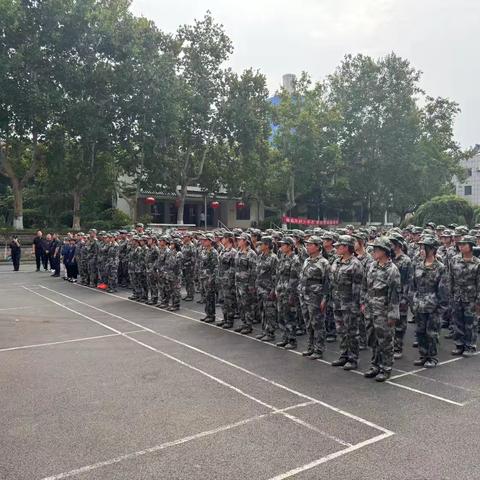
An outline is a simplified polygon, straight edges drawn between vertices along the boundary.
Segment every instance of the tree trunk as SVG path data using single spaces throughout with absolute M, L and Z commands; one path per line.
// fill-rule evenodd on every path
M 182 225 L 184 224 L 184 211 L 185 201 L 187 193 L 187 185 L 183 184 L 181 187 L 178 205 L 177 216 L 177 224 Z M 205 215 L 206 217 L 206 213 L 205 211 Z
M 81 227 L 80 226 L 80 213 L 81 195 L 80 191 L 79 191 L 75 189 L 73 192 L 73 220 L 72 229 L 75 230 L 79 231 Z
M 19 230 L 24 230 L 23 219 L 23 188 L 20 181 L 16 178 L 11 178 L 11 183 L 14 196 L 14 212 L 13 225 L 14 229 Z

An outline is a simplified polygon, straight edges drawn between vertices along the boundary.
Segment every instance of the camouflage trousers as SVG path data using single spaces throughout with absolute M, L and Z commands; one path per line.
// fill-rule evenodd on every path
M 422 313 L 416 312 L 416 336 L 418 343 L 419 352 L 420 358 L 427 360 L 432 360 L 436 361 L 438 353 L 437 348 L 439 341 L 439 335 L 441 324 L 441 319 L 439 314 L 435 313 Z
M 273 292 L 262 292 L 258 294 L 258 307 L 260 311 L 261 319 L 262 331 L 267 334 L 274 335 L 277 325 L 277 309 L 275 297 Z
M 167 295 L 172 307 L 180 307 L 181 291 L 181 279 L 178 277 L 167 277 L 165 283 L 166 285 Z
M 327 337 L 332 337 L 336 338 L 336 333 L 337 335 L 333 307 L 327 305 L 325 316 L 326 328 L 326 333 Z
M 251 286 L 237 283 L 236 288 L 236 294 L 238 305 L 239 312 L 240 316 L 240 320 L 243 326 L 251 327 L 254 321 L 255 311 L 255 294 L 251 290 Z
M 303 320 L 304 318 L 307 337 L 307 350 L 312 350 L 316 353 L 323 353 L 325 346 L 326 329 L 325 322 L 325 314 L 320 311 L 320 300 L 312 301 L 307 301 L 302 298 L 301 304 L 303 313 Z
M 134 295 L 140 297 L 136 286 L 137 284 L 136 279 L 136 275 L 134 271 L 130 270 L 129 271 L 130 284 Z
M 459 302 L 454 302 L 453 307 L 454 329 L 454 340 L 457 347 L 470 351 L 475 351 L 478 332 L 478 317 L 475 310 L 475 303 Z
M 302 308 L 302 303 L 299 295 L 296 298 L 297 305 L 296 306 L 297 316 L 296 314 L 297 324 L 297 329 L 299 330 L 303 330 L 303 332 L 306 328 L 306 324 L 305 315 L 309 313 L 303 309 L 305 308 Z
M 225 281 L 221 283 L 223 294 L 223 299 L 224 301 L 222 305 L 223 319 L 225 323 L 229 325 L 233 325 L 234 321 L 235 311 L 235 307 L 236 295 L 235 286 Z
M 97 284 L 98 274 L 97 270 L 97 266 L 95 260 L 89 260 L 88 263 L 88 281 L 91 287 L 98 285 Z
M 111 264 L 107 264 L 106 268 L 107 272 L 107 285 L 108 285 L 110 289 L 116 290 L 118 285 L 118 263 L 109 263 Z
M 215 318 L 216 313 L 215 298 L 215 283 L 213 279 L 209 278 L 201 278 L 202 290 L 204 291 L 205 299 L 205 311 L 206 315 L 210 318 Z
M 288 292 L 282 292 L 277 294 L 278 326 L 282 334 L 282 340 L 296 342 L 296 331 L 297 321 L 296 317 L 297 311 L 295 298 L 292 299 Z
M 156 279 L 157 283 L 157 287 L 158 297 L 160 301 L 160 303 L 163 303 L 168 304 L 170 299 L 167 284 L 165 273 L 158 273 Z
M 365 347 L 366 349 L 367 343 L 367 335 L 366 322 L 365 317 L 363 313 L 359 313 L 359 343 L 360 347 Z
M 148 298 L 148 289 L 146 272 L 144 271 L 140 271 L 142 272 L 135 272 L 136 291 L 138 292 L 138 296 L 143 300 L 149 299 Z
M 97 269 L 98 281 L 101 283 L 107 283 L 107 274 L 106 263 L 103 261 L 97 263 Z
M 86 261 L 82 261 L 79 265 L 80 283 L 85 285 L 89 283 L 88 267 L 88 263 Z
M 407 328 L 408 305 L 407 301 L 401 300 L 399 307 L 400 313 L 400 318 L 396 321 L 395 325 L 394 348 L 394 352 L 402 352 L 403 350 L 404 339 Z
M 390 372 L 393 365 L 394 328 L 388 326 L 386 316 L 374 315 L 370 317 L 366 317 L 368 346 L 372 349 L 372 357 L 371 361 L 372 365 L 380 369 L 381 371 Z
M 340 339 L 340 358 L 344 358 L 353 363 L 358 363 L 359 351 L 359 313 L 348 310 L 334 310 L 334 315 L 336 326 L 336 331 Z
M 186 292 L 186 296 L 192 298 L 194 298 L 195 290 L 194 273 L 194 269 L 192 268 L 184 268 L 183 271 L 183 278 L 185 282 Z
M 129 282 L 128 266 L 128 262 L 126 259 L 122 259 L 119 263 L 118 276 L 118 281 L 120 285 L 124 286 L 128 286 Z
M 152 270 L 153 271 L 147 271 L 146 276 L 147 283 L 149 295 L 152 300 L 158 300 L 158 287 L 157 274 L 156 272 Z

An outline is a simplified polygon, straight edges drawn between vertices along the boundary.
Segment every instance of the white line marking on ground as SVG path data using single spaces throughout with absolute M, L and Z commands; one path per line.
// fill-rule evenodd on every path
M 71 343 L 78 342 L 86 341 L 105 338 L 118 336 L 121 334 L 113 333 L 109 334 L 96 336 L 79 338 L 75 339 L 37 344 L 28 345 L 13 347 L 4 348 L 0 349 L 0 352 L 4 352 L 35 348 L 49 346 Z M 143 332 L 146 330 L 142 329 L 141 330 L 137 330 L 126 332 L 126 334 L 130 334 Z
M 157 311 L 159 310 L 165 313 L 183 318 L 206 325 L 210 327 L 219 329 L 222 331 L 226 331 L 221 327 L 219 327 L 212 323 L 206 324 L 197 319 L 174 312 L 169 312 L 169 311 L 134 301 L 119 295 L 106 292 L 101 292 L 95 289 L 92 289 L 88 287 L 77 284 L 75 284 L 76 286 L 96 291 L 101 294 L 109 295 L 124 300 L 149 308 L 152 308 Z M 458 406 L 463 406 L 463 405 L 448 399 L 438 396 L 436 396 L 418 389 L 410 389 L 411 392 L 429 397 L 441 401 Z M 226 330 L 228 333 L 238 335 L 243 338 L 269 345 L 272 347 L 277 348 L 274 343 L 264 342 L 253 337 L 235 332 L 231 330 Z M 405 389 L 404 386 L 391 381 L 387 381 L 386 384 Z M 332 366 L 330 362 L 319 358 L 318 362 Z M 352 373 L 363 376 L 362 372 L 358 370 L 351 370 Z M 295 350 L 288 350 L 288 352 L 299 355 L 302 353 Z M 39 285 L 42 287 L 57 293 L 56 291 L 42 285 Z
M 307 400 L 312 401 L 340 414 L 385 433 L 394 433 L 374 423 L 321 401 L 312 397 L 269 379 L 247 369 L 193 346 L 159 333 L 148 328 L 148 331 L 162 338 L 190 349 L 209 357 L 217 361 L 239 370 L 263 381 Z M 85 302 L 76 299 L 68 295 L 56 291 L 47 287 L 43 287 L 47 290 L 75 301 L 108 314 L 109 312 L 90 305 Z M 147 328 L 143 326 L 112 313 L 112 315 L 127 322 L 147 329 Z
M 293 469 L 289 471 L 271 478 L 268 480 L 283 480 L 289 478 L 298 474 L 316 467 L 329 461 L 333 460 L 342 456 L 383 440 L 391 436 L 391 434 L 385 433 L 364 441 L 342 450 L 333 453 L 318 459 L 314 461 L 299 467 Z
M 97 323 L 114 332 L 150 350 L 160 354 L 190 369 L 199 373 L 249 399 L 256 403 L 261 405 L 273 411 L 278 411 L 280 409 L 265 402 L 228 383 L 223 380 L 176 357 L 160 350 L 137 339 L 119 331 L 90 317 L 57 302 L 56 301 L 37 292 L 32 291 L 33 293 L 86 319 Z M 329 435 L 328 438 L 333 440 L 342 445 L 349 444 L 349 443 Z M 70 299 L 76 301 L 76 299 L 50 289 L 46 287 L 44 288 L 46 289 Z M 319 402 L 312 398 L 308 398 L 304 395 L 299 395 L 310 401 Z M 284 414 L 286 418 L 296 421 L 290 415 Z M 136 323 L 126 319 L 122 319 L 126 322 L 137 325 Z M 81 302 L 88 306 L 89 306 L 86 302 Z M 149 333 L 157 333 L 152 331 Z M 321 434 L 321 431 L 316 432 Z M 311 426 L 313 430 L 315 427 Z
M 202 432 L 179 439 L 171 441 L 142 450 L 120 456 L 107 460 L 62 473 L 43 478 L 42 480 L 59 480 L 71 477 L 104 467 L 116 464 L 128 460 L 133 459 L 171 447 L 184 444 L 188 442 L 206 437 L 218 433 L 226 431 L 243 426 L 249 423 L 263 419 L 275 415 L 282 414 L 293 409 L 309 405 L 313 402 L 307 402 L 288 407 L 272 412 L 255 416 L 250 418 Z
M 24 309 L 35 308 L 32 306 L 22 306 L 18 307 L 14 307 L 4 308 L 0 308 L 0 311 L 4 311 L 17 310 Z
M 416 369 L 411 371 L 407 371 L 401 374 L 395 375 L 390 378 L 390 380 L 394 380 L 395 379 L 400 378 L 411 375 L 414 375 L 421 372 L 428 370 L 428 369 L 424 367 L 422 368 Z M 441 362 L 438 363 L 437 366 L 452 363 L 463 359 L 463 357 L 457 357 Z

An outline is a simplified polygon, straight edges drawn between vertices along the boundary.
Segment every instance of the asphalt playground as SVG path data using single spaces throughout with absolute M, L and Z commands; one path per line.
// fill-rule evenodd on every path
M 360 371 L 348 372 L 329 366 L 336 357 L 336 344 L 329 344 L 324 360 L 314 361 L 302 357 L 303 337 L 297 351 L 287 351 L 246 336 L 200 322 L 203 305 L 183 302 L 181 311 L 172 313 L 128 300 L 129 291 L 111 294 L 51 278 L 49 272 L 34 272 L 34 265 L 22 265 L 20 272 L 13 273 L 11 265 L 0 266 L 0 480 L 58 480 L 68 478 L 80 480 L 236 479 L 453 480 L 480 479 L 480 355 L 469 359 L 451 357 L 452 341 L 442 340 L 440 362 L 435 370 L 414 368 L 413 325 L 409 324 L 404 358 L 396 362 L 392 378 L 385 385 L 363 378 L 362 372 L 369 368 L 369 352 L 361 352 Z

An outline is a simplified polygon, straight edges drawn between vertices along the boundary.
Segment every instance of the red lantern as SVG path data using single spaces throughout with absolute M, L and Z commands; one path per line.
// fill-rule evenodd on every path
M 240 201 L 236 203 L 236 208 L 239 209 L 243 209 L 246 205 L 243 201 Z
M 146 197 L 145 200 L 145 204 L 148 205 L 154 205 L 155 203 L 156 202 L 154 197 Z
M 220 205 L 221 204 L 217 201 L 213 201 L 212 203 L 211 201 L 211 207 L 214 209 L 218 209 Z

